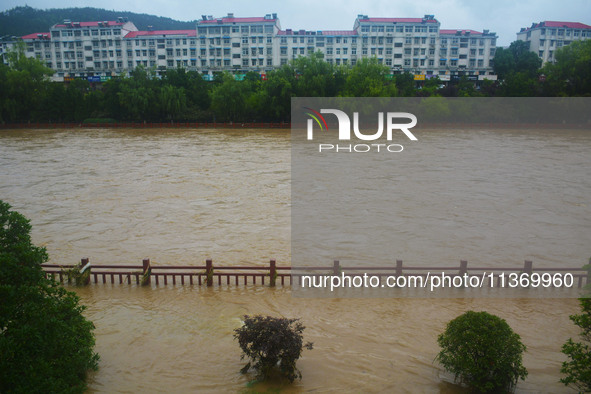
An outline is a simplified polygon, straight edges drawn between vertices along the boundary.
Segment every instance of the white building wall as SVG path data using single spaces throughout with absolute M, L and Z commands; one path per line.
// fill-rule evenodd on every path
M 73 22 L 54 25 L 50 30 L 51 38 L 30 36 L 26 39 L 27 55 L 38 57 L 55 70 L 57 78 L 96 76 L 106 77 L 128 73 L 139 65 L 161 71 L 170 68 L 182 67 L 189 70 L 196 70 L 211 76 L 215 72 L 227 71 L 238 73 L 252 71 L 263 73 L 283 65 L 300 56 L 307 56 L 316 51 L 322 52 L 326 61 L 338 65 L 354 65 L 361 58 L 374 57 L 391 69 L 392 73 L 407 72 L 426 75 L 492 75 L 492 61 L 496 48 L 496 35 L 485 30 L 481 33 L 469 30 L 452 31 L 440 29 L 440 23 L 431 15 L 424 18 L 369 18 L 362 14 L 356 19 L 352 30 L 338 31 L 306 31 L 282 30 L 276 13 L 257 18 L 236 18 L 230 14 L 223 18 L 202 17 L 194 31 L 149 31 L 139 32 L 132 22 L 102 23 L 85 26 Z M 4 51 L 11 45 L 5 44 L 0 49 Z
M 538 24 L 534 24 L 529 28 L 523 28 L 517 35 L 517 40 L 525 41 L 530 43 L 530 50 L 538 55 L 542 60 L 544 64 L 548 62 L 556 62 L 555 54 L 556 50 L 577 40 L 586 40 L 591 38 L 591 26 L 578 23 L 568 22 L 542 22 Z

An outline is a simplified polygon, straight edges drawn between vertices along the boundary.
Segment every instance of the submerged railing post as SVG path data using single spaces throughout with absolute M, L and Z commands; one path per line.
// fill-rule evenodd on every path
M 338 275 L 339 274 L 341 270 L 340 265 L 340 261 L 338 260 L 334 260 L 333 263 L 333 273 L 334 275 Z
M 89 263 L 89 259 L 87 258 L 82 258 L 81 261 L 81 269 L 80 274 L 83 275 L 85 271 L 89 271 L 85 279 L 84 280 L 84 285 L 88 285 L 90 283 L 91 267 Z
M 524 267 L 524 268 L 523 272 L 527 274 L 531 274 L 533 271 L 533 265 L 532 261 L 525 260 Z
M 150 259 L 143 259 L 142 264 L 143 262 L 143 270 L 141 284 L 142 286 L 151 284 L 151 272 Z
M 396 260 L 396 276 L 402 276 L 403 272 L 403 267 L 402 269 L 403 261 L 401 260 Z
M 206 283 L 208 287 L 214 286 L 213 285 L 213 268 L 212 261 L 211 259 L 207 259 L 206 262 Z
M 275 287 L 276 283 L 277 274 L 276 265 L 276 261 L 275 259 L 271 259 L 270 262 L 270 287 Z
M 468 262 L 465 260 L 461 260 L 460 263 L 460 268 L 459 272 L 462 277 L 465 274 L 467 274 L 467 266 Z

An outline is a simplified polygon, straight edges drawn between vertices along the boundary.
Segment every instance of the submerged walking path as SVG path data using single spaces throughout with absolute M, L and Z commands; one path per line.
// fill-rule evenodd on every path
M 203 285 L 208 287 L 230 285 L 255 285 L 282 286 L 293 285 L 313 287 L 333 287 L 338 280 L 339 287 L 347 278 L 350 283 L 364 283 L 367 288 L 367 278 L 374 279 L 379 283 L 389 283 L 387 287 L 408 287 L 399 284 L 415 283 L 415 288 L 439 288 L 447 282 L 453 287 L 525 289 L 530 288 L 580 289 L 591 282 L 591 272 L 583 268 L 534 268 L 532 261 L 526 260 L 522 267 L 469 267 L 467 260 L 461 260 L 457 266 L 432 267 L 405 266 L 402 260 L 397 260 L 395 265 L 389 266 L 345 267 L 337 259 L 329 266 L 296 267 L 290 266 L 278 266 L 275 260 L 270 260 L 267 266 L 214 266 L 213 260 L 207 259 L 204 265 L 156 265 L 151 263 L 149 259 L 144 259 L 141 265 L 92 265 L 88 258 L 83 258 L 78 265 L 42 264 L 46 277 L 52 277 L 61 283 L 74 283 L 78 285 L 98 284 L 145 285 Z M 326 286 L 318 286 L 323 282 Z M 356 285 L 348 287 L 363 287 Z

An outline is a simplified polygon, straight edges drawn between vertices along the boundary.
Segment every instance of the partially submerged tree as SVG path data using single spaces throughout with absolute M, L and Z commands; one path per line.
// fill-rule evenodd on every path
M 304 346 L 308 349 L 313 349 L 313 344 L 309 342 L 304 345 L 302 332 L 306 328 L 296 319 L 278 318 L 256 315 L 258 316 L 244 316 L 244 325 L 236 330 L 234 335 L 244 353 L 241 358 L 248 357 L 250 360 L 240 372 L 246 373 L 251 367 L 257 370 L 257 378 L 263 380 L 269 377 L 276 370 L 292 383 L 297 377 L 301 378 L 301 373 L 296 367 L 296 362 L 300 357 Z
M 522 355 L 526 348 L 522 343 L 519 335 L 514 332 L 504 319 L 486 312 L 479 312 L 469 311 L 450 321 L 445 331 L 438 338 L 438 343 L 442 349 L 436 358 L 447 371 L 453 373 L 456 381 L 465 385 L 472 390 L 479 392 L 488 392 L 505 391 L 513 389 L 519 379 L 524 380 L 528 373 L 526 369 L 522 364 Z

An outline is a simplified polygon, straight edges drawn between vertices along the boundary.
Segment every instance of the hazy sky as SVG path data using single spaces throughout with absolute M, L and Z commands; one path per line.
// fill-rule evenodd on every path
M 505 46 L 516 39 L 516 34 L 521 27 L 528 27 L 533 22 L 548 20 L 580 22 L 591 25 L 591 0 L 488 0 L 371 0 L 266 0 L 248 1 L 226 0 L 206 1 L 166 0 L 128 0 L 124 1 L 104 0 L 100 2 L 88 0 L 54 0 L 50 2 L 46 0 L 2 0 L 2 11 L 24 4 L 40 9 L 53 8 L 91 6 L 113 10 L 152 14 L 169 17 L 183 21 L 200 19 L 201 15 L 224 16 L 229 12 L 233 12 L 235 16 L 262 16 L 268 13 L 277 13 L 282 28 L 314 30 L 342 30 L 351 29 L 357 14 L 363 14 L 372 17 L 421 17 L 426 14 L 433 14 L 441 23 L 441 28 L 456 29 L 490 30 L 499 36 L 498 45 Z

